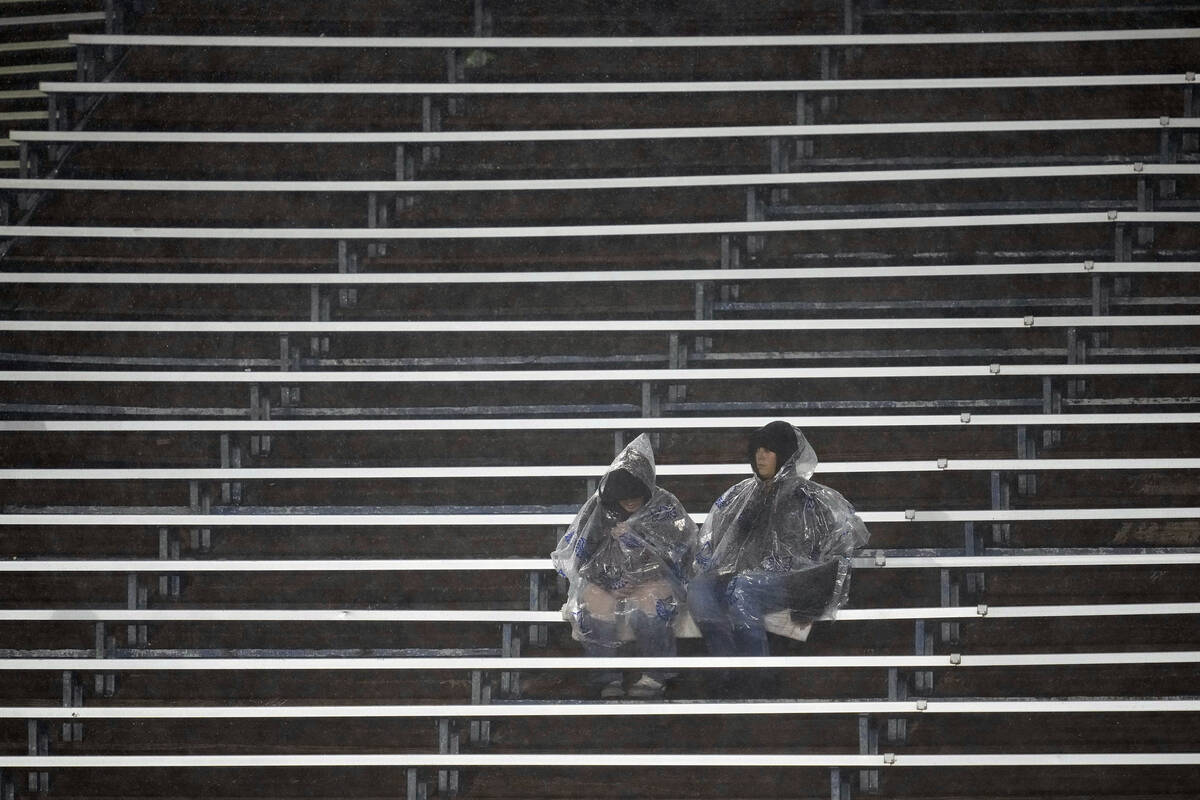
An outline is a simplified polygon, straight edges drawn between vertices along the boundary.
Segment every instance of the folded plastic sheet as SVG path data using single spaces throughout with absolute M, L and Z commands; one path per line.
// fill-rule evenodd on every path
M 831 620 L 848 599 L 852 552 L 866 544 L 870 534 L 850 503 L 839 492 L 809 479 L 817 465 L 817 456 L 800 431 L 793 428 L 797 441 L 797 449 L 768 481 L 756 475 L 732 486 L 713 504 L 694 548 L 693 572 L 732 578 L 740 576 L 743 583 L 770 584 L 777 596 L 781 587 L 786 600 L 765 611 L 790 610 L 794 615 Z
M 551 555 L 557 570 L 571 583 L 563 612 L 573 623 L 575 638 L 584 640 L 580 625 L 581 612 L 621 623 L 639 611 L 670 623 L 684 604 L 684 576 L 690 564 L 689 548 L 697 534 L 696 526 L 674 495 L 656 486 L 654 455 L 648 438 L 644 433 L 629 443 L 613 461 L 592 496 L 587 500 Z M 613 497 L 612 484 L 630 484 L 628 476 L 633 476 L 645 502 L 638 510 L 628 514 Z

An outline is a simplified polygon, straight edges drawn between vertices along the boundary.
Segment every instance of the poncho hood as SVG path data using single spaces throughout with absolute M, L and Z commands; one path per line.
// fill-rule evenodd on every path
M 597 489 L 583 506 L 551 555 L 559 572 L 575 584 L 583 580 L 611 591 L 662 578 L 682 587 L 687 568 L 689 544 L 695 539 L 695 525 L 675 496 L 655 485 L 656 470 L 653 451 L 648 436 L 643 433 L 629 443 L 615 458 L 601 479 Z M 616 502 L 606 502 L 605 491 L 614 475 L 622 471 L 634 477 L 645 490 L 643 507 L 627 514 Z

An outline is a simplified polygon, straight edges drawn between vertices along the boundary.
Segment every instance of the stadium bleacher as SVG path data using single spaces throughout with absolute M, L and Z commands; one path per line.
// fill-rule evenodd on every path
M 0 0 L 0 443 L 0 797 L 305 797 L 1094 798 L 1191 798 L 1199 775 L 1200 457 L 1195 445 L 1200 417 L 1200 127 L 1196 91 L 1200 3 L 1167 0 L 699 2 L 682 7 L 633 2 L 110 0 Z M 683 638 L 664 702 L 597 702 L 582 676 L 601 665 L 572 642 L 549 552 L 616 452 L 641 431 L 653 437 L 660 481 L 701 522 L 715 496 L 745 475 L 745 432 L 780 417 L 802 427 L 822 460 L 815 477 L 851 499 L 873 536 L 857 557 L 849 606 L 801 640 L 774 635 L 769 659 L 711 659 L 698 638 Z M 715 693 L 709 674 L 735 666 L 746 686 Z M 628 656 L 603 662 L 633 673 L 663 662 Z

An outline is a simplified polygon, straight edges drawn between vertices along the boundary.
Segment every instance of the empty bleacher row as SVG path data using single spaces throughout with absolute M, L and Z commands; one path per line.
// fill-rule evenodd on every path
M 702 4 L 671 15 L 644 4 L 365 4 L 159 2 L 126 7 L 118 35 L 72 34 L 80 81 L 44 80 L 49 130 L 13 129 L 21 175 L 0 180 L 4 208 L 0 385 L 1 591 L 0 796 L 382 796 L 895 797 L 1188 796 L 1200 752 L 1194 679 L 1200 525 L 1195 450 L 1200 207 L 1194 62 L 1199 3 L 825 3 Z M 699 521 L 724 487 L 746 475 L 743 432 L 780 416 L 803 427 L 822 460 L 816 477 L 852 499 L 873 535 L 856 564 L 850 607 L 801 642 L 775 636 L 771 659 L 743 661 L 745 689 L 714 696 L 701 641 L 684 639 L 667 703 L 595 703 L 581 677 L 589 668 L 557 610 L 564 596 L 546 556 L 616 449 L 643 430 L 654 436 L 660 479 Z

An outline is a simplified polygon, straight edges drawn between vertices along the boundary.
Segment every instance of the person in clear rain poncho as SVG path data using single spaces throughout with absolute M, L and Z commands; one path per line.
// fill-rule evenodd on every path
M 573 632 L 589 656 L 613 656 L 621 643 L 620 630 L 623 625 L 632 631 L 639 655 L 653 657 L 676 655 L 674 623 L 685 596 L 683 576 L 687 567 L 689 543 L 695 540 L 697 528 L 674 495 L 656 486 L 654 455 L 648 438 L 644 433 L 628 444 L 610 465 L 592 496 L 586 501 L 551 556 L 559 573 L 569 580 L 569 594 L 562 612 L 572 622 Z M 627 690 L 630 697 L 656 697 L 662 694 L 666 673 L 649 671 Z M 603 699 L 625 696 L 619 671 L 597 675 Z
M 776 421 L 750 434 L 747 452 L 755 475 L 729 488 L 713 505 L 699 535 L 694 552 L 693 575 L 688 586 L 688 608 L 712 656 L 764 656 L 769 654 L 764 616 L 772 612 L 788 610 L 794 618 L 833 619 L 848 597 L 851 553 L 866 544 L 869 534 L 851 504 L 839 493 L 809 479 L 817 465 L 817 456 L 801 432 L 786 422 Z

